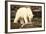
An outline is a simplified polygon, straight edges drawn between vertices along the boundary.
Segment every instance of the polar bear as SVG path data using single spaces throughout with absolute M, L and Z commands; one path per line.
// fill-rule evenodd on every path
M 18 23 L 17 22 L 21 16 L 22 19 L 23 17 L 26 25 L 28 22 L 27 18 L 28 16 L 30 22 L 33 17 L 33 14 L 31 9 L 29 8 L 31 7 L 25 8 L 27 7 L 22 7 L 18 9 L 15 16 L 14 23 Z

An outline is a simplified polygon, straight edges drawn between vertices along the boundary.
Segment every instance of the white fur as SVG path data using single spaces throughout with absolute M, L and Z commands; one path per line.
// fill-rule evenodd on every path
M 31 9 L 29 8 L 22 7 L 18 9 L 15 16 L 14 23 L 18 23 L 17 22 L 20 17 L 23 18 L 24 18 L 25 24 L 29 23 L 28 22 L 27 17 L 28 16 L 30 22 L 33 17 L 33 14 Z

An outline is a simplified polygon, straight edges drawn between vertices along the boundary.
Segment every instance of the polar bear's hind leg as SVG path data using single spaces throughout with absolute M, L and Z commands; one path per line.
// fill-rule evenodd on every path
M 14 20 L 14 23 L 18 23 L 17 22 L 19 18 L 20 17 L 16 17 Z

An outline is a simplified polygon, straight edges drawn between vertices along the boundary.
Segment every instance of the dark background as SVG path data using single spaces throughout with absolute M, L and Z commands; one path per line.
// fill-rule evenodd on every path
M 24 28 L 37 28 L 35 27 L 39 28 L 37 27 L 42 27 L 42 7 L 40 6 L 28 6 L 24 5 L 26 6 L 22 5 L 11 5 L 10 9 L 11 7 L 11 29 L 17 29 L 21 27 L 21 24 L 19 23 L 15 23 L 13 22 L 15 17 L 15 15 L 17 11 L 20 7 L 31 7 L 32 11 L 34 15 L 32 19 L 32 24 L 28 24 L 24 25 L 23 29 Z

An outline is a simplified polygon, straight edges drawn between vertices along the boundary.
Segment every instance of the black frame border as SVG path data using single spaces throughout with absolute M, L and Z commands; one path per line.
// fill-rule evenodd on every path
M 41 2 L 33 2 L 21 1 L 5 1 L 5 33 L 20 33 L 31 32 L 38 32 L 45 31 L 45 3 Z M 44 4 L 44 30 L 40 30 L 34 31 L 26 31 L 14 32 L 8 32 L 8 28 L 7 30 L 8 26 L 7 28 L 8 22 L 7 23 L 8 20 L 8 2 L 15 2 L 26 3 L 31 3 L 40 4 Z

